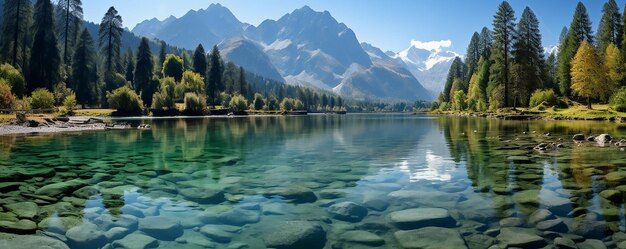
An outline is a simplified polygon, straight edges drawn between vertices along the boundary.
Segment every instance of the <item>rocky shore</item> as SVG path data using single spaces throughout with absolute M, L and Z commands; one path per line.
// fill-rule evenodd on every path
M 467 117 L 473 117 L 492 118 L 506 120 L 570 120 L 593 121 L 606 121 L 620 123 L 626 123 L 626 117 L 617 116 L 609 117 L 587 117 L 565 116 L 542 116 L 530 113 L 530 114 L 521 113 L 519 114 L 508 114 L 486 113 L 455 113 L 453 114 L 435 114 L 438 115 L 447 115 Z
M 73 117 L 69 118 L 65 117 L 59 117 L 55 118 L 31 119 L 19 119 L 6 124 L 0 124 L 0 135 L 22 134 L 43 133 L 72 132 L 101 130 L 114 129 L 131 128 L 127 125 L 114 124 L 105 122 L 101 119 L 92 117 Z

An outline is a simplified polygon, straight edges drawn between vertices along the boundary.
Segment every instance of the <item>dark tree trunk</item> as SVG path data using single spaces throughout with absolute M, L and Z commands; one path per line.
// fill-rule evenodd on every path
M 17 57 L 18 51 L 17 53 L 18 47 L 19 30 L 20 18 L 21 0 L 17 0 L 17 7 L 16 14 L 14 38 L 13 50 L 13 59 L 12 64 L 13 66 L 17 66 Z

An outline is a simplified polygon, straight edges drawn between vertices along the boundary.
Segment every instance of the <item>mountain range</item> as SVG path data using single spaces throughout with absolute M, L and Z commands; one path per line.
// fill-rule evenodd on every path
M 268 78 L 294 85 L 302 85 L 331 91 L 349 97 L 360 99 L 379 99 L 411 101 L 418 100 L 433 100 L 434 93 L 440 91 L 445 75 L 438 80 L 424 72 L 447 71 L 445 64 L 450 54 L 443 51 L 420 51 L 408 49 L 410 53 L 383 53 L 380 49 L 368 44 L 360 43 L 352 29 L 339 22 L 327 11 L 319 12 L 305 6 L 285 15 L 277 20 L 266 20 L 257 26 L 241 22 L 225 7 L 219 4 L 211 4 L 207 9 L 191 10 L 180 18 L 170 17 L 164 20 L 153 19 L 144 21 L 136 25 L 131 31 L 137 35 L 160 39 L 170 44 L 192 50 L 202 43 L 206 50 L 217 44 L 223 56 L 227 60 L 242 66 L 251 72 Z M 435 53 L 443 59 L 433 64 L 428 60 L 430 55 L 423 55 L 424 52 Z M 425 82 L 429 87 L 428 91 L 416 77 Z

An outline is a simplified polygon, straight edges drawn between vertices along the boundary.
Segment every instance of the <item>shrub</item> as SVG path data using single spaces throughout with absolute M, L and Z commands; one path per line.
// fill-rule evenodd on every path
M 203 112 L 203 111 L 206 107 L 206 100 L 203 96 L 199 96 L 195 93 L 186 93 L 184 99 L 185 113 L 195 115 L 204 113 Z
M 105 77 L 105 85 L 107 90 L 114 90 L 119 88 L 128 84 L 124 75 L 117 73 Z
M 159 110 L 171 110 L 175 109 L 175 102 L 174 100 L 176 83 L 174 78 L 170 77 L 166 77 L 161 80 L 160 87 L 159 91 L 153 95 L 152 104 L 152 109 Z
M 232 97 L 229 103 L 230 108 L 234 111 L 237 112 L 242 112 L 247 110 L 248 104 L 246 98 L 241 95 L 237 95 Z
M 162 75 L 165 77 L 172 77 L 177 81 L 175 82 L 180 82 L 182 78 L 183 74 L 183 70 L 184 66 L 183 59 L 176 55 L 172 54 L 168 54 L 162 66 Z
M 52 93 L 46 89 L 42 88 L 41 88 L 34 90 L 31 95 L 31 107 L 34 109 L 45 109 L 54 108 L 54 105 L 55 101 L 53 93 Z
M 448 111 L 449 107 L 449 102 L 444 102 L 446 101 L 442 102 L 441 102 L 439 106 L 439 110 L 442 111 Z
M 626 87 L 623 87 L 616 93 L 610 98 L 609 104 L 612 109 L 621 112 L 626 112 Z
M 23 97 L 25 98 L 19 99 L 16 98 L 13 105 L 14 109 L 23 110 L 30 110 L 31 108 L 31 98 L 27 97 Z
M 225 92 L 221 92 L 218 97 L 218 103 L 220 103 L 221 104 L 223 108 L 228 108 L 230 107 L 230 103 L 232 96 L 228 94 Z
M 267 99 L 266 104 L 264 107 L 264 109 L 269 110 L 277 110 L 280 108 L 279 103 L 277 98 L 272 95 Z
M 263 109 L 264 104 L 265 106 L 265 101 L 262 94 L 258 93 L 255 93 L 254 97 L 253 106 L 255 110 L 259 110 Z
M 73 115 L 74 113 L 74 109 L 77 103 L 75 94 L 70 94 L 72 95 L 68 95 L 63 101 L 63 106 L 66 111 L 67 112 L 62 114 Z
M 294 110 L 295 102 L 295 100 L 290 98 L 284 98 L 280 105 L 280 109 L 284 111 L 290 111 Z
M 0 78 L 5 79 L 8 84 L 11 88 L 11 90 L 17 97 L 22 98 L 26 93 L 26 82 L 23 76 L 19 71 L 9 64 L 2 64 L 0 67 Z
M 112 92 L 107 92 L 106 95 L 110 107 L 116 109 L 119 113 L 126 114 L 142 114 L 142 109 L 143 103 L 135 91 L 131 89 L 127 86 L 124 86 L 117 89 Z
M 190 92 L 195 93 L 199 95 L 203 95 L 205 91 L 204 78 L 199 74 L 192 71 L 185 71 L 183 74 L 182 78 L 182 82 L 185 86 L 186 92 Z
M 549 90 L 537 90 L 532 94 L 530 98 L 529 107 L 533 108 L 538 106 L 542 104 L 546 106 L 558 106 L 560 101 L 559 101 L 558 97 L 555 92 L 551 89 L 547 89 Z
M 74 92 L 69 88 L 67 88 L 66 84 L 61 82 L 61 83 L 56 84 L 53 88 L 53 92 L 55 100 L 55 105 L 62 105 L 64 100 L 69 96 L 74 94 Z
M 13 106 L 16 99 L 15 95 L 12 93 L 11 88 L 8 83 L 4 79 L 0 79 L 0 109 L 11 109 Z
M 303 102 L 299 100 L 295 100 L 294 103 L 294 110 L 305 110 L 305 108 Z M 336 105 L 335 108 L 338 108 Z

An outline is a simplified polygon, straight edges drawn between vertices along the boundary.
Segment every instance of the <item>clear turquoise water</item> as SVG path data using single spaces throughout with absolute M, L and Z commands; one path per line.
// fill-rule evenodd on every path
M 321 226 L 326 239 L 320 244 L 327 248 L 387 248 L 418 247 L 396 232 L 403 230 L 413 231 L 428 226 L 444 227 L 462 240 L 463 247 L 482 248 L 509 243 L 504 227 L 521 227 L 519 232 L 540 237 L 525 247 L 553 246 L 557 237 L 571 238 L 577 243 L 600 243 L 613 248 L 626 239 L 623 198 L 626 182 L 606 176 L 626 166 L 626 153 L 613 146 L 601 147 L 594 142 L 575 144 L 571 138 L 576 133 L 593 134 L 608 133 L 617 138 L 626 138 L 626 126 L 607 122 L 561 121 L 504 121 L 491 119 L 397 115 L 332 116 L 216 118 L 145 120 L 129 120 L 132 124 L 151 123 L 152 131 L 132 130 L 39 135 L 0 136 L 0 232 L 38 234 L 59 239 L 72 248 L 120 248 L 125 245 L 167 248 L 265 248 L 272 237 L 288 236 L 280 233 L 286 221 L 304 221 Z M 443 208 L 451 219 L 415 222 L 407 228 L 391 218 L 392 213 L 413 208 Z M 342 202 L 352 202 L 367 209 L 367 214 L 354 220 L 336 216 L 329 207 Z M 565 147 L 546 153 L 535 152 L 532 147 L 542 142 L 562 143 Z M 35 202 L 35 215 L 29 215 L 15 209 L 15 203 Z M 553 225 L 533 221 L 539 210 L 549 210 L 553 215 L 542 220 L 554 221 Z M 36 228 L 14 229 L 17 220 L 28 220 L 37 224 Z M 435 239 L 422 238 L 417 240 L 438 249 Z M 356 240 L 353 231 L 368 232 L 369 240 L 361 233 Z M 148 236 L 144 245 L 136 235 Z M 301 191 L 290 196 L 288 189 Z M 87 236 L 76 231 L 89 231 Z M 59 183 L 68 185 L 59 190 Z

